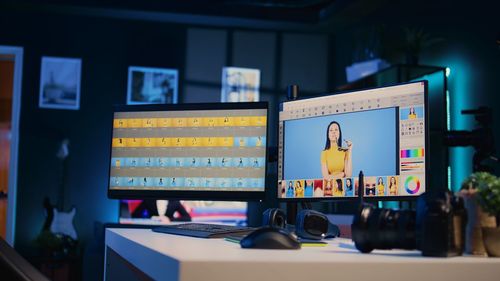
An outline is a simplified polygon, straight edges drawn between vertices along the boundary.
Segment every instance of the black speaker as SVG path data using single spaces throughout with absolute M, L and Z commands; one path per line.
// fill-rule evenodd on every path
M 266 210 L 263 214 L 263 221 L 262 225 L 264 226 L 268 226 L 276 228 L 280 228 L 285 229 L 287 224 L 286 219 L 286 215 L 283 210 L 282 210 L 278 208 L 271 208 Z

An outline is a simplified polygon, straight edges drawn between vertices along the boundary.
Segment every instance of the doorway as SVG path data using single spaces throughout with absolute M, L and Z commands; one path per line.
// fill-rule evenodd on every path
M 17 159 L 18 153 L 21 89 L 21 82 L 23 51 L 22 47 L 0 46 L 0 236 L 13 246 L 14 242 L 15 224 L 16 197 L 17 193 Z

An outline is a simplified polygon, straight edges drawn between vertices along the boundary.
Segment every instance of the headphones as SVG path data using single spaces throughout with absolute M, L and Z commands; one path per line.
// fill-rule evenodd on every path
M 326 238 L 334 238 L 340 236 L 340 231 L 338 226 L 330 222 L 325 214 L 313 210 L 303 209 L 297 215 L 295 229 L 296 235 L 304 239 L 319 240 Z M 268 226 L 281 229 L 287 229 L 287 225 L 285 212 L 278 208 L 272 208 L 266 210 L 263 214 L 263 226 Z
M 263 214 L 263 226 L 269 226 L 274 228 L 285 229 L 287 224 L 286 221 L 286 215 L 283 210 L 282 210 L 278 208 L 268 208 Z

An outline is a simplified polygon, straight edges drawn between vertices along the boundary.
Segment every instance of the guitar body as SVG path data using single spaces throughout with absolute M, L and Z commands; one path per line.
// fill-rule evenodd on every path
M 43 227 L 43 231 L 49 231 L 54 234 L 66 235 L 76 241 L 78 237 L 73 224 L 73 220 L 77 210 L 73 207 L 70 212 L 61 212 L 51 204 L 49 199 L 46 197 L 43 202 L 43 204 L 46 214 L 46 220 Z M 64 209 L 64 185 L 66 180 L 67 160 L 69 153 L 69 139 L 62 139 L 59 150 L 56 155 L 61 161 L 61 179 L 59 187 L 58 205 L 60 209 Z
M 50 226 L 50 231 L 55 234 L 61 234 L 66 235 L 70 237 L 75 240 L 78 238 L 73 224 L 73 220 L 76 213 L 76 208 L 73 207 L 70 212 L 61 212 L 54 208 L 53 211 L 54 216 L 52 222 Z

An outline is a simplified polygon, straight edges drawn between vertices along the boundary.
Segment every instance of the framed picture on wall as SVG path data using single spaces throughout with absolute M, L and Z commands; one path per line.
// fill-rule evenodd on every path
M 256 69 L 233 67 L 223 67 L 222 79 L 221 102 L 254 102 L 259 101 L 260 97 L 259 95 L 260 83 L 260 70 Z
M 39 107 L 44 108 L 62 109 L 73 110 L 78 110 L 80 106 L 80 93 L 81 67 L 82 63 L 81 59 L 76 58 L 42 57 L 41 66 L 40 82 Z
M 178 99 L 178 70 L 174 69 L 153 68 L 147 67 L 130 66 L 128 70 L 127 104 L 152 104 L 177 103 Z

